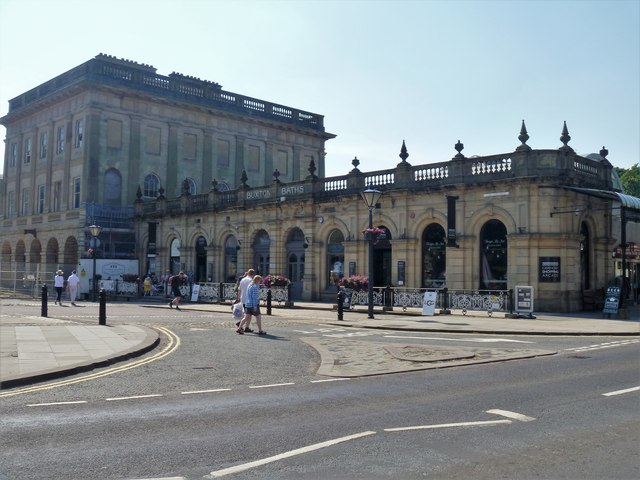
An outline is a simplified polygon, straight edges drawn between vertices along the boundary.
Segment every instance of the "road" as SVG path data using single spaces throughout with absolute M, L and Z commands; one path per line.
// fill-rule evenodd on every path
M 359 378 L 339 378 L 317 375 L 321 356 L 301 338 L 330 338 L 398 344 L 409 341 L 397 332 L 349 330 L 283 315 L 266 320 L 267 337 L 235 334 L 230 314 L 183 313 L 164 309 L 142 308 L 119 315 L 114 307 L 108 321 L 161 325 L 171 334 L 163 336 L 161 345 L 144 357 L 93 372 L 31 387 L 0 392 L 0 479 L 137 479 L 141 478 L 328 479 L 508 478 L 621 479 L 638 478 L 640 354 L 638 345 L 618 338 L 501 336 L 412 333 L 410 341 L 435 347 L 480 345 L 557 350 L 557 354 L 532 359 Z M 79 309 L 69 309 L 73 322 L 92 321 Z

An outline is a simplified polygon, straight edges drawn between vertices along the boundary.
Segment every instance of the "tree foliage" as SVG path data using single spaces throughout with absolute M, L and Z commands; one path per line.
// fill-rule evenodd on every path
M 637 197 L 640 197 L 640 164 L 634 164 L 631 168 L 627 169 L 615 167 L 615 169 L 619 176 L 624 189 L 624 193 Z

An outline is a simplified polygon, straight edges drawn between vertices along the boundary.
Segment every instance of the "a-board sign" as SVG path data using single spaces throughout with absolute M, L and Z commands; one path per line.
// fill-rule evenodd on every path
M 192 302 L 196 302 L 198 301 L 200 286 L 199 284 L 194 284 L 192 288 L 191 301 Z
M 435 310 L 436 302 L 437 292 L 433 291 L 428 291 L 424 293 L 423 302 L 423 308 L 422 315 L 427 316 L 432 316 L 435 314 Z
M 605 296 L 603 313 L 608 314 L 618 314 L 620 301 L 621 291 L 621 287 L 611 286 L 607 288 Z
M 531 314 L 533 311 L 534 294 L 532 286 L 515 286 L 515 311 L 518 313 L 527 313 Z

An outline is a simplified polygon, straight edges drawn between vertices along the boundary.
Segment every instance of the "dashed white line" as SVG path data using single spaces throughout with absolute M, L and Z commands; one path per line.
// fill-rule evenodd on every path
M 52 402 L 48 403 L 32 404 L 27 404 L 28 407 L 49 406 L 62 405 L 80 404 L 84 404 L 89 403 L 86 401 L 66 401 L 62 402 Z
M 461 338 L 431 337 L 417 336 L 409 336 L 389 335 L 385 335 L 384 338 L 407 339 L 436 340 L 449 341 L 463 342 L 486 343 L 495 343 L 499 342 L 514 343 L 535 343 L 535 342 L 519 340 L 499 338 L 500 339 L 486 338 L 469 339 Z
M 578 352 L 585 351 L 602 349 L 623 346 L 638 343 L 640 342 L 637 338 L 632 340 L 624 340 L 612 342 L 608 342 L 604 343 L 572 348 L 565 349 L 565 351 L 569 351 Z
M 522 422 L 528 422 L 536 420 L 534 417 L 530 417 L 525 415 L 510 411 L 498 409 L 494 409 L 490 410 L 487 410 L 486 413 L 494 414 L 521 421 Z
M 293 385 L 296 383 L 292 382 L 289 382 L 287 383 L 271 384 L 267 385 L 249 386 L 250 389 L 269 388 L 273 387 L 286 386 Z
M 371 431 L 366 431 L 360 433 L 334 439 L 294 450 L 273 456 L 247 463 L 211 472 L 206 478 L 217 478 L 231 474 L 237 473 L 243 471 L 294 456 L 300 455 L 348 441 L 375 434 L 377 432 Z
M 126 397 L 117 397 L 104 399 L 107 401 L 117 401 L 124 400 L 139 399 L 157 397 L 161 397 L 164 395 L 160 394 L 151 394 L 147 395 L 132 396 Z
M 640 386 L 636 386 L 638 387 L 633 387 L 621 390 L 615 391 L 610 392 L 602 394 L 604 396 L 615 396 L 633 392 L 636 391 L 640 391 Z
M 311 379 L 310 383 L 323 383 L 330 382 L 343 381 L 350 380 L 350 378 L 329 378 L 331 379 L 312 380 Z
M 189 391 L 181 392 L 182 395 L 200 394 L 213 393 L 229 391 L 231 391 L 231 388 L 221 388 L 219 389 L 202 390 L 196 391 Z
M 510 420 L 497 420 L 493 421 L 482 421 L 470 422 L 452 423 L 446 424 L 428 425 L 405 427 L 383 429 L 386 432 L 408 431 L 411 430 L 432 429 L 447 428 L 458 427 L 479 426 L 483 426 L 505 424 L 510 424 L 513 422 Z

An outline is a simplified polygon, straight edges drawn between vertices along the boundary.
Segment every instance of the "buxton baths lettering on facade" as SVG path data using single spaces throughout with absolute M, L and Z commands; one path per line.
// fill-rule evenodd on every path
M 305 185 L 299 185 L 297 186 L 284 186 L 279 189 L 279 193 L 281 198 L 289 196 L 293 196 L 303 194 L 305 193 Z M 253 200 L 266 199 L 271 198 L 271 189 L 260 189 L 262 190 L 250 191 L 246 192 L 246 200 Z

